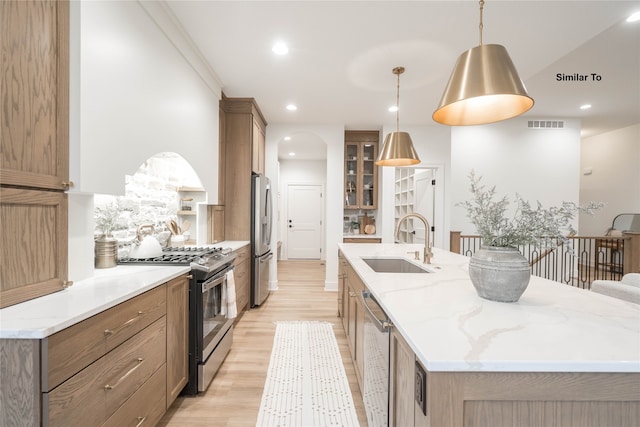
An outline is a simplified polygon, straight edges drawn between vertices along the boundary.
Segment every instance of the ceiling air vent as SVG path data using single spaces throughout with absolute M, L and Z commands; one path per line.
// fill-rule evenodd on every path
M 552 120 L 528 120 L 528 128 L 535 129 L 559 129 L 564 127 L 564 121 Z

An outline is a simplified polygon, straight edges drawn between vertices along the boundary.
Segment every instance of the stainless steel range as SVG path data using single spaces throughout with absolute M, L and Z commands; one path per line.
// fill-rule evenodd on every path
M 236 254 L 227 248 L 199 247 L 165 247 L 161 256 L 153 258 L 124 258 L 117 260 L 120 264 L 188 265 L 192 268 L 189 292 L 189 381 L 181 394 L 193 395 L 206 390 L 230 349 L 233 338 L 233 320 L 227 318 L 223 296 L 227 281 L 227 273 L 232 270 Z

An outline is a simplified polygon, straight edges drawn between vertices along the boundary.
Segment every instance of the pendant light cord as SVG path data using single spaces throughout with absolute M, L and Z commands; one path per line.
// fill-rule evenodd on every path
M 483 43 L 482 33 L 483 29 L 483 16 L 484 0 L 480 0 L 479 2 L 480 8 L 480 14 L 479 31 L 479 35 L 480 45 L 484 44 Z
M 400 72 L 398 72 L 397 75 L 397 87 L 396 106 L 396 131 L 399 132 L 399 96 L 400 76 Z

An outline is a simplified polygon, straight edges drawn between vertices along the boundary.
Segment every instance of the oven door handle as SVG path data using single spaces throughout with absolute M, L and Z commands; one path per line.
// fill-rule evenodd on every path
M 202 284 L 202 291 L 203 293 L 214 287 L 219 285 L 223 283 L 226 279 L 226 273 L 235 268 L 231 266 L 225 269 L 216 276 L 209 279 Z

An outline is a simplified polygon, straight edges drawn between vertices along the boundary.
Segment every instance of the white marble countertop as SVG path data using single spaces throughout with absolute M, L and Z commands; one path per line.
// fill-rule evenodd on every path
M 376 273 L 360 257 L 367 256 L 410 258 L 409 251 L 422 250 L 423 246 L 415 244 L 354 244 L 338 244 L 342 252 L 360 277 L 379 302 L 393 323 L 428 370 L 435 371 L 572 372 L 640 372 L 640 305 L 635 304 L 533 276 L 526 291 L 516 303 L 503 303 L 486 300 L 478 297 L 468 275 L 468 262 L 469 258 L 434 248 L 430 274 Z
M 0 339 L 39 339 L 44 338 L 147 291 L 190 271 L 190 266 L 120 265 L 112 268 L 96 269 L 92 277 L 76 282 L 70 287 L 61 291 L 8 307 L 0 309 Z M 227 241 L 209 246 L 229 248 L 236 250 L 247 245 L 248 241 Z

